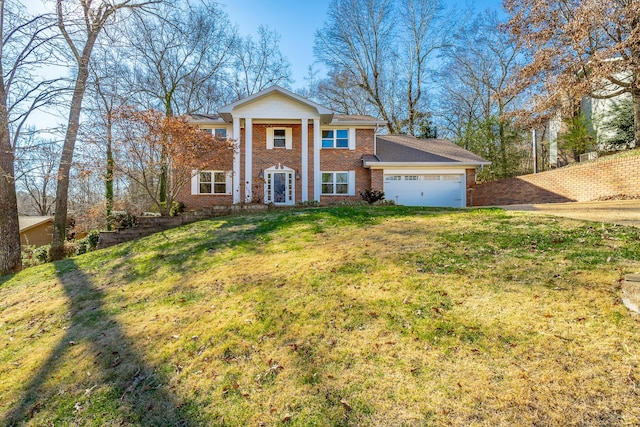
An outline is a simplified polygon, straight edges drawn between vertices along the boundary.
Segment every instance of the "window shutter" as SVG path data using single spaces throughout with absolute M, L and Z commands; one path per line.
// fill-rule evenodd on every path
M 292 128 L 286 128 L 285 131 L 285 143 L 287 151 L 292 149 Z
M 266 137 L 267 149 L 271 149 L 275 148 L 273 146 L 274 132 L 273 128 L 266 128 Z
M 191 195 L 195 195 L 199 194 L 199 187 L 198 183 L 199 179 L 199 171 L 197 170 L 192 170 L 191 185 Z
M 356 129 L 354 128 L 349 128 L 349 149 L 351 150 L 355 150 L 356 146 Z
M 233 179 L 232 181 L 233 175 L 233 171 L 227 171 L 226 174 L 226 194 L 230 195 L 232 193 Z
M 355 196 L 355 190 L 356 182 L 355 171 L 348 171 L 348 195 L 351 196 Z

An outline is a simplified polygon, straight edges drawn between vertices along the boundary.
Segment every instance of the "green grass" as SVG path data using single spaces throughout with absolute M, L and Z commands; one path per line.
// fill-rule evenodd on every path
M 493 209 L 459 210 L 394 207 L 345 207 L 272 212 L 264 215 L 204 221 L 96 252 L 0 278 L 0 425 L 215 425 L 326 426 L 372 425 L 639 425 L 638 388 L 639 321 L 619 302 L 619 283 L 624 274 L 640 272 L 640 229 L 582 222 Z

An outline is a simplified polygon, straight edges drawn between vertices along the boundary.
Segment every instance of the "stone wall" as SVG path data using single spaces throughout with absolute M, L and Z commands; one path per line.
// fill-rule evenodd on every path
M 137 217 L 138 223 L 136 227 L 111 231 L 104 231 L 100 232 L 97 249 L 101 249 L 132 240 L 150 235 L 165 230 L 201 220 L 222 216 L 265 211 L 269 208 L 267 205 L 256 204 L 251 205 L 215 206 L 208 209 L 204 209 L 192 212 L 187 212 L 175 217 Z

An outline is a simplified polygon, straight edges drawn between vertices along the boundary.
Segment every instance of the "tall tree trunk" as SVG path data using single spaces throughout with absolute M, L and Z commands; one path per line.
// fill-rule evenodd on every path
M 106 227 L 109 232 L 112 228 L 112 220 L 111 216 L 113 208 L 114 192 L 114 166 L 115 168 L 112 149 L 112 126 L 111 113 L 107 112 L 107 136 L 106 159 L 105 189 L 106 209 Z
M 21 250 L 18 218 L 17 201 L 14 177 L 14 153 L 10 141 L 8 125 L 6 120 L 1 120 L 0 135 L 0 276 L 18 271 L 22 269 L 21 256 Z M 6 108 L 0 107 L 3 111 L 2 117 L 6 118 Z
M 88 41 L 79 62 L 79 66 L 71 104 L 67 130 L 65 137 L 57 178 L 58 182 L 56 193 L 55 216 L 54 221 L 53 240 L 50 252 L 51 260 L 58 260 L 64 258 L 64 243 L 66 238 L 68 195 L 70 176 L 70 171 L 73 160 L 73 155 L 79 127 L 81 108 L 84 95 L 89 74 L 89 66 L 90 55 L 95 38 Z
M 636 147 L 640 147 L 640 88 L 632 91 L 632 95 L 634 114 L 634 139 Z

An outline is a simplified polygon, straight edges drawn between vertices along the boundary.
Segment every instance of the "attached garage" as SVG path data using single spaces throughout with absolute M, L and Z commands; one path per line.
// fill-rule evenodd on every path
M 451 173 L 447 174 L 422 174 L 416 173 L 406 174 L 397 173 L 384 173 L 384 190 L 386 200 L 392 200 L 397 204 L 409 206 L 459 207 L 466 207 L 465 186 L 465 178 L 464 174 L 455 174 Z
M 400 205 L 413 206 L 454 207 L 466 207 L 469 186 L 474 184 L 475 169 L 490 164 L 486 160 L 446 140 L 436 139 L 420 139 L 405 135 L 385 135 L 376 137 L 376 155 L 363 157 L 364 166 L 372 170 L 372 188 L 384 191 L 386 200 L 391 200 Z M 375 176 L 380 177 L 382 182 L 373 180 Z M 472 182 L 467 182 L 468 175 Z

